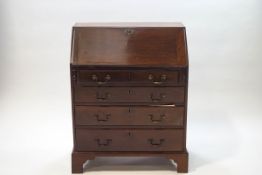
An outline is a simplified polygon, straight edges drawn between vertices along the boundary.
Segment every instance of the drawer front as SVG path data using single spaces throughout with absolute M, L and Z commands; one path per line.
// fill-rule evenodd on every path
M 171 85 L 185 85 L 185 75 L 183 71 L 147 71 L 143 70 L 141 71 L 136 71 L 132 73 L 131 78 L 134 84 L 145 85 L 151 85 L 159 86 L 164 85 L 162 86 Z
M 183 130 L 177 129 L 136 129 L 138 130 L 132 129 L 127 130 L 115 129 L 76 129 L 76 150 L 79 151 L 183 151 Z
M 75 117 L 76 125 L 89 125 L 97 126 L 101 125 L 106 126 L 114 125 L 125 126 L 143 126 L 141 125 L 150 126 L 165 126 L 182 127 L 183 125 L 184 107 L 166 106 L 150 106 L 146 107 L 140 106 L 134 106 L 130 107 L 126 106 L 75 106 Z
M 133 88 L 125 87 L 90 87 L 76 86 L 75 89 L 75 101 L 78 102 L 101 102 L 105 103 L 112 102 L 142 102 L 149 103 L 147 102 L 154 103 L 183 103 L 184 101 L 184 87 L 131 87 Z
M 89 71 L 81 70 L 83 71 L 78 71 L 77 80 L 78 83 L 83 84 L 98 86 L 103 85 L 110 85 L 116 83 L 128 82 L 130 79 L 130 73 L 126 71 L 120 71 L 122 72 L 116 71 Z
M 179 86 L 185 85 L 185 75 L 184 71 L 174 70 L 175 71 L 155 70 L 148 71 L 142 70 L 137 70 L 133 72 L 126 71 L 102 70 L 101 71 L 95 70 L 80 70 L 77 74 L 77 82 L 79 85 L 90 86 L 109 86 L 113 85 L 122 86 L 128 85 L 133 86 L 168 86 L 166 85 L 172 86 L 181 85 Z

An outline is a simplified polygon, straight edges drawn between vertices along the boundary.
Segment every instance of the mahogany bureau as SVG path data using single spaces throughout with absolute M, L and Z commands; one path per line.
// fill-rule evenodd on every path
M 188 156 L 186 145 L 187 101 L 188 77 L 188 58 L 185 27 L 180 23 L 82 23 L 74 25 L 72 33 L 71 64 L 70 62 L 71 78 L 74 147 L 72 154 L 72 173 L 82 173 L 85 160 L 91 160 L 98 156 L 161 156 L 176 161 L 178 172 L 188 172 Z

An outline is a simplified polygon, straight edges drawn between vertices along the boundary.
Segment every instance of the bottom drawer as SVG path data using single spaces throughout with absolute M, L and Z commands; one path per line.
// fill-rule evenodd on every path
M 123 129 L 86 129 L 80 128 L 76 130 L 76 143 L 75 147 L 77 151 L 182 151 L 184 142 L 183 137 L 183 129 Z

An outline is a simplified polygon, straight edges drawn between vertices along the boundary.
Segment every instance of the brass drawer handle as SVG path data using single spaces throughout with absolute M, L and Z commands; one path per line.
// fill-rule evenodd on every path
M 97 121 L 100 122 L 104 122 L 108 121 L 110 116 L 112 115 L 110 114 L 105 114 L 103 119 L 102 117 L 101 119 L 101 115 L 97 114 L 95 114 L 96 118 Z
M 156 140 L 151 138 L 147 140 L 149 141 L 149 143 L 154 146 L 161 146 L 165 140 L 166 139 L 159 139 L 158 141 L 154 141 Z
M 128 28 L 124 30 L 125 34 L 128 36 L 132 35 L 134 33 L 134 29 Z
M 104 101 L 105 100 L 109 99 L 110 95 L 110 93 L 106 93 L 102 94 L 98 92 L 96 94 L 96 99 Z
M 92 76 L 92 80 L 95 81 L 99 80 L 98 79 L 97 75 L 93 74 Z
M 92 80 L 96 82 L 96 83 L 100 85 L 105 84 L 109 81 L 111 80 L 111 76 L 112 75 L 108 74 L 104 77 L 104 81 L 98 81 L 98 76 L 94 74 L 92 76 Z
M 108 73 L 105 77 L 106 82 L 107 81 L 110 81 L 111 79 L 111 77 Z
M 148 80 L 152 81 L 152 83 L 160 85 L 158 84 L 160 84 L 164 83 L 167 79 L 167 75 L 163 74 L 160 76 L 160 80 L 159 81 L 155 81 L 155 79 L 153 75 L 151 74 L 148 75 Z
M 112 141 L 112 139 L 103 139 L 105 140 L 99 139 L 95 139 L 95 141 L 96 141 L 98 146 L 109 146 Z
M 162 82 L 163 81 L 166 81 L 167 79 L 167 75 L 163 74 L 162 74 L 160 78 Z
M 163 100 L 166 96 L 164 93 L 160 93 L 159 96 L 160 97 L 154 97 L 156 96 L 152 93 L 151 92 L 151 96 L 150 96 L 152 101 L 154 102 L 158 102 Z
M 153 123 L 157 123 L 162 122 L 165 118 L 166 117 L 165 114 L 161 114 L 159 118 L 157 119 L 155 118 L 153 114 L 149 114 L 150 118 Z

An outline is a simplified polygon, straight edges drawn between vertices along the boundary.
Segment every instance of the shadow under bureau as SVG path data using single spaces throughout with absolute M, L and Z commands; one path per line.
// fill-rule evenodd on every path
M 71 64 L 70 62 L 72 98 L 73 127 L 74 145 L 72 156 L 72 173 L 83 173 L 83 163 L 98 156 L 161 156 L 176 161 L 178 172 L 188 172 L 188 156 L 186 145 L 187 101 L 188 77 L 188 59 L 185 28 L 181 23 L 81 23 L 74 26 L 72 33 Z

